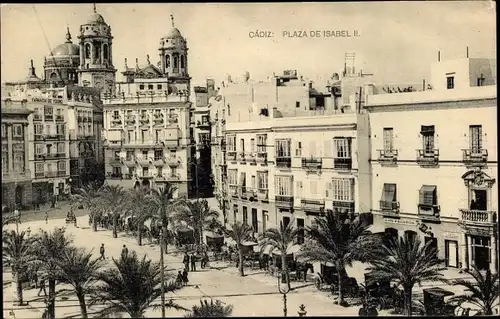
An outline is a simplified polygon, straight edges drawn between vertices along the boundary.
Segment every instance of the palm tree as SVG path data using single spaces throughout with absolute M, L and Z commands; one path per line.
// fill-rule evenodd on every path
M 97 280 L 98 271 L 103 265 L 103 261 L 98 259 L 91 259 L 92 253 L 76 247 L 70 247 L 64 251 L 61 258 L 56 261 L 59 269 L 58 274 L 58 281 L 70 284 L 75 292 L 79 301 L 81 312 L 83 318 L 88 318 L 85 296 L 89 291 L 91 287 Z
M 201 317 L 230 317 L 232 313 L 233 309 L 233 305 L 225 305 L 219 300 L 213 301 L 212 299 L 210 303 L 206 300 L 200 300 L 200 305 L 193 305 L 191 313 L 185 316 L 186 318 Z
M 127 195 L 128 205 L 131 209 L 130 213 L 133 218 L 134 226 L 138 227 L 137 228 L 137 237 L 138 245 L 141 246 L 142 244 L 142 239 L 144 224 L 145 220 L 151 216 L 148 212 L 148 209 L 151 209 L 151 205 L 149 205 L 150 198 L 148 193 L 143 189 L 132 189 Z
M 226 229 L 225 231 L 227 236 L 233 239 L 236 243 L 238 248 L 239 258 L 239 265 L 238 263 L 239 271 L 239 275 L 244 277 L 243 258 L 243 251 L 244 247 L 243 242 L 251 240 L 253 234 L 253 230 L 250 226 L 244 223 L 237 222 L 231 225 L 231 229 Z
M 72 195 L 72 201 L 79 205 L 82 205 L 85 209 L 89 210 L 90 216 L 92 223 L 94 231 L 97 231 L 97 221 L 103 208 L 102 202 L 100 202 L 103 188 L 96 183 L 92 183 L 84 187 L 78 189 L 76 194 Z
M 36 256 L 37 262 L 40 267 L 40 270 L 46 274 L 48 278 L 48 287 L 49 291 L 48 302 L 48 315 L 50 319 L 55 319 L 55 293 L 56 281 L 60 276 L 60 267 L 59 269 L 60 260 L 64 258 L 66 250 L 70 248 L 72 243 L 72 239 L 65 235 L 65 228 L 57 228 L 52 232 L 44 231 L 36 237 L 34 247 L 36 251 Z
M 343 281 L 346 274 L 346 267 L 351 266 L 354 261 L 360 261 L 365 262 L 370 259 L 371 253 L 378 244 L 375 235 L 368 231 L 369 225 L 358 218 L 352 216 L 340 215 L 329 211 L 324 218 L 320 217 L 315 218 L 315 225 L 306 229 L 307 239 L 301 249 L 300 253 L 305 259 L 325 263 L 330 263 L 334 264 L 338 275 L 338 304 L 345 304 L 343 293 Z
M 2 254 L 4 266 L 9 266 L 11 267 L 16 285 L 19 306 L 23 304 L 23 299 L 22 280 L 26 273 L 28 264 L 33 261 L 33 237 L 28 237 L 24 231 L 19 233 L 13 230 L 9 231 L 3 231 L 2 242 L 3 249 Z
M 468 303 L 472 304 L 478 307 L 479 309 L 478 315 L 493 315 L 493 308 L 498 305 L 499 293 L 500 293 L 499 280 L 499 273 L 492 274 L 489 268 L 484 274 L 474 265 L 472 269 L 464 271 L 471 276 L 472 276 L 473 280 L 456 279 L 452 283 L 456 285 L 464 287 L 466 292 L 469 293 L 450 298 L 449 302 Z
M 154 263 L 145 256 L 141 259 L 138 258 L 136 252 L 133 251 L 117 260 L 113 258 L 114 268 L 105 270 L 99 274 L 98 278 L 102 282 L 96 286 L 92 294 L 92 303 L 98 303 L 102 302 L 111 304 L 102 312 L 107 313 L 117 313 L 126 312 L 133 318 L 144 318 L 144 313 L 161 294 L 161 271 L 163 271 L 158 263 Z M 169 280 L 165 286 L 165 292 L 172 292 L 176 290 L 177 286 L 174 280 Z M 188 310 L 170 301 L 165 307 L 183 310 Z
M 211 209 L 206 199 L 198 199 L 194 201 L 187 200 L 183 201 L 183 209 L 180 209 L 176 215 L 176 219 L 184 222 L 188 225 L 194 229 L 196 242 L 198 244 L 203 243 L 203 230 L 208 229 L 212 221 L 213 220 L 219 218 L 219 213 L 216 211 Z
M 11 213 L 7 213 L 9 214 L 2 215 L 2 229 L 3 231 L 4 227 L 11 223 L 15 223 L 18 218 L 18 217 Z
M 259 239 L 259 246 L 262 252 L 268 248 L 271 248 L 270 252 L 275 251 L 280 252 L 281 256 L 282 266 L 282 270 L 287 276 L 287 282 L 290 289 L 290 282 L 288 274 L 288 270 L 286 257 L 291 247 L 297 243 L 297 239 L 299 232 L 302 228 L 295 228 L 291 220 L 285 227 L 281 221 L 279 228 L 270 228 L 266 230 L 261 235 Z
M 154 189 L 151 191 L 150 200 L 151 209 L 148 209 L 145 218 L 150 218 L 154 221 L 160 221 L 162 225 L 165 234 L 164 241 L 165 253 L 167 253 L 168 241 L 169 236 L 166 235 L 168 228 L 169 223 L 176 210 L 180 206 L 180 202 L 178 199 L 174 199 L 174 194 L 177 189 L 175 186 L 169 183 L 165 183 L 165 186 L 160 190 Z
M 111 212 L 112 221 L 113 225 L 113 238 L 118 238 L 117 229 L 117 222 L 121 212 L 126 208 L 127 204 L 125 197 L 126 194 L 122 186 L 117 185 L 106 185 L 104 188 L 104 200 L 105 206 L 108 212 Z
M 412 291 L 415 284 L 420 284 L 425 281 L 444 281 L 441 271 L 446 269 L 440 265 L 441 261 L 436 256 L 436 250 L 431 245 L 431 241 L 423 245 L 418 237 L 406 234 L 398 240 L 391 239 L 388 245 L 382 244 L 375 258 L 371 261 L 371 265 L 367 269 L 374 281 L 383 282 L 394 282 L 403 287 L 405 315 L 412 316 Z

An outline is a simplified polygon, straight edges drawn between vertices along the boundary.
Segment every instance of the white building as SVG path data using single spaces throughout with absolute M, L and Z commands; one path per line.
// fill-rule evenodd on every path
M 485 59 L 462 59 L 439 62 L 432 66 L 432 85 L 426 91 L 386 94 L 378 94 L 373 87 L 366 87 L 365 107 L 369 112 L 371 143 L 372 189 L 372 203 L 375 229 L 393 235 L 407 232 L 421 237 L 424 242 L 430 241 L 438 250 L 438 256 L 446 260 L 446 266 L 468 268 L 475 264 L 483 269 L 489 268 L 498 272 L 497 202 L 497 111 L 496 62 Z

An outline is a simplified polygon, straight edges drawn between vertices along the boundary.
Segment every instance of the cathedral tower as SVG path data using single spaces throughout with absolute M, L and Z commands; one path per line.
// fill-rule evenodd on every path
M 185 82 L 189 82 L 188 65 L 187 52 L 188 50 L 186 41 L 180 33 L 179 29 L 175 28 L 174 18 L 171 14 L 172 27 L 166 36 L 161 38 L 159 48 L 159 53 L 161 70 L 168 78 L 180 83 Z
M 115 74 L 117 70 L 114 68 L 112 60 L 112 42 L 111 27 L 107 25 L 104 19 L 100 14 L 96 12 L 96 8 L 94 3 L 94 13 L 89 17 L 87 22 L 81 25 L 80 30 L 80 35 L 78 36 L 80 48 L 80 64 L 78 72 L 79 74 L 78 81 L 80 86 L 87 86 L 99 88 L 102 96 L 108 95 L 115 96 Z

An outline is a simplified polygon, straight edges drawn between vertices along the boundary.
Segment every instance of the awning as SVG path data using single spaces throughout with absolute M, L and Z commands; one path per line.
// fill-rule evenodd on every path
M 434 129 L 434 125 L 426 126 L 422 125 L 421 127 L 421 131 L 420 133 L 424 135 L 426 135 L 424 134 L 430 135 L 434 134 L 435 130 Z
M 424 289 L 423 292 L 426 293 L 426 292 L 433 295 L 441 297 L 445 297 L 455 295 L 453 292 L 449 291 L 439 287 L 436 287 L 432 288 Z
M 435 204 L 436 194 L 436 188 L 438 188 L 434 185 L 423 185 L 420 190 L 420 196 L 419 203 L 422 205 L 427 205 L 431 206 Z

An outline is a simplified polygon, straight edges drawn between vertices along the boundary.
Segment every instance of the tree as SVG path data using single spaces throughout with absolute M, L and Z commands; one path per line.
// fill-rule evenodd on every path
M 117 222 L 123 209 L 125 209 L 127 203 L 125 199 L 126 194 L 122 186 L 116 185 L 106 185 L 104 188 L 104 193 L 103 197 L 105 206 L 107 211 L 112 213 L 111 214 L 113 226 L 113 238 L 118 238 L 117 229 Z
M 15 223 L 18 218 L 17 216 L 16 216 L 12 213 L 7 213 L 5 214 L 6 215 L 2 214 L 2 230 L 4 230 L 5 226 L 6 226 L 11 223 Z
M 23 304 L 23 292 L 22 287 L 23 277 L 26 275 L 27 265 L 33 261 L 33 237 L 28 237 L 24 231 L 19 233 L 13 230 L 9 231 L 3 231 L 2 244 L 3 249 L 2 254 L 4 266 L 11 267 L 16 285 L 19 306 Z
M 193 305 L 192 309 L 190 314 L 184 316 L 188 318 L 199 317 L 230 317 L 232 313 L 233 309 L 233 305 L 224 305 L 219 299 L 214 302 L 212 299 L 209 304 L 207 300 L 200 300 L 200 305 Z
M 128 205 L 131 209 L 131 213 L 133 224 L 137 229 L 137 237 L 138 245 L 141 246 L 142 244 L 142 238 L 144 225 L 144 221 L 150 216 L 147 209 L 151 209 L 151 205 L 149 205 L 150 198 L 148 193 L 143 189 L 134 189 L 129 192 L 127 198 L 129 203 Z
M 287 280 L 289 289 L 290 287 L 290 280 L 288 272 L 287 262 L 286 257 L 291 247 L 297 243 L 297 239 L 299 232 L 302 228 L 295 228 L 292 221 L 285 227 L 281 221 L 279 228 L 270 228 L 266 230 L 261 235 L 259 239 L 259 244 L 261 251 L 263 251 L 268 248 L 271 248 L 271 252 L 275 250 L 281 253 L 282 271 L 287 274 Z
M 141 259 L 138 258 L 136 252 L 133 251 L 126 255 L 122 255 L 119 260 L 113 259 L 114 268 L 108 269 L 100 273 L 97 278 L 102 282 L 96 286 L 92 294 L 92 303 L 105 303 L 110 304 L 102 313 L 119 313 L 124 312 L 129 314 L 133 318 L 144 318 L 144 313 L 161 294 L 161 271 L 164 271 L 159 264 L 146 259 L 146 255 Z M 165 292 L 171 292 L 177 289 L 175 281 L 170 279 L 165 285 Z M 170 301 L 165 307 L 183 310 L 188 310 Z
M 215 196 L 217 200 L 219 209 L 222 211 L 223 215 L 223 224 L 226 225 L 227 221 L 226 203 L 227 201 L 227 192 L 224 187 L 220 189 L 218 189 L 215 195 Z
M 346 274 L 346 267 L 351 266 L 354 261 L 360 261 L 365 262 L 369 260 L 372 253 L 378 244 L 375 236 L 368 230 L 369 226 L 368 224 L 353 216 L 342 215 L 328 211 L 325 218 L 319 217 L 315 218 L 315 225 L 306 229 L 306 233 L 307 239 L 301 249 L 301 255 L 308 260 L 334 264 L 338 275 L 338 304 L 345 304 L 343 293 L 343 281 Z
M 167 253 L 168 241 L 169 236 L 166 235 L 168 228 L 169 223 L 176 210 L 179 206 L 180 201 L 173 198 L 174 194 L 177 189 L 175 186 L 169 183 L 165 183 L 165 186 L 160 190 L 154 189 L 151 191 L 150 200 L 151 209 L 148 209 L 146 216 L 154 221 L 161 221 L 164 233 L 164 241 L 165 253 Z
M 457 279 L 452 282 L 455 285 L 464 287 L 467 293 L 450 298 L 449 302 L 457 302 L 458 304 L 469 303 L 479 308 L 479 311 L 477 315 L 493 315 L 493 310 L 495 306 L 498 306 L 500 289 L 499 284 L 499 273 L 492 274 L 489 268 L 483 275 L 477 266 L 473 265 L 473 269 L 464 271 L 473 278 L 473 280 Z
M 423 245 L 418 237 L 406 234 L 398 240 L 390 239 L 389 245 L 383 244 L 367 269 L 374 281 L 383 282 L 394 282 L 403 287 L 405 315 L 412 316 L 412 291 L 415 284 L 419 284 L 425 281 L 444 281 L 441 271 L 446 268 L 440 266 L 441 261 L 436 256 L 436 250 L 430 246 L 432 242 Z
M 72 201 L 78 205 L 82 205 L 86 209 L 89 211 L 94 231 L 97 231 L 97 221 L 99 218 L 103 208 L 102 198 L 102 194 L 103 188 L 98 185 L 98 183 L 91 183 L 77 190 L 76 194 L 72 195 Z
M 243 258 L 243 251 L 244 247 L 243 242 L 251 240 L 253 233 L 253 229 L 248 225 L 244 223 L 237 222 L 231 225 L 231 229 L 226 229 L 225 232 L 227 236 L 233 239 L 236 243 L 238 248 L 239 258 L 239 265 L 238 263 L 239 271 L 239 275 L 244 277 Z
M 194 229 L 196 242 L 198 244 L 203 243 L 203 230 L 208 229 L 213 219 L 219 218 L 219 213 L 209 207 L 208 201 L 205 199 L 198 199 L 194 201 L 186 200 L 182 202 L 182 205 L 176 215 L 177 220 L 184 221 L 186 224 Z
M 55 290 L 56 286 L 56 281 L 60 274 L 60 267 L 59 269 L 60 260 L 63 259 L 66 251 L 72 245 L 72 239 L 65 235 L 65 228 L 57 228 L 52 232 L 44 231 L 35 238 L 35 243 L 34 245 L 36 253 L 36 258 L 42 272 L 46 274 L 48 278 L 48 288 L 49 292 L 48 301 L 48 307 L 47 307 L 49 319 L 55 319 L 55 300 L 56 294 Z
M 66 283 L 71 285 L 77 296 L 80 306 L 82 318 L 88 318 L 85 298 L 92 286 L 97 281 L 98 271 L 103 265 L 103 261 L 98 259 L 92 259 L 92 253 L 86 251 L 82 249 L 74 247 L 70 247 L 64 251 L 60 259 L 56 260 L 59 269 L 58 274 L 58 281 Z

